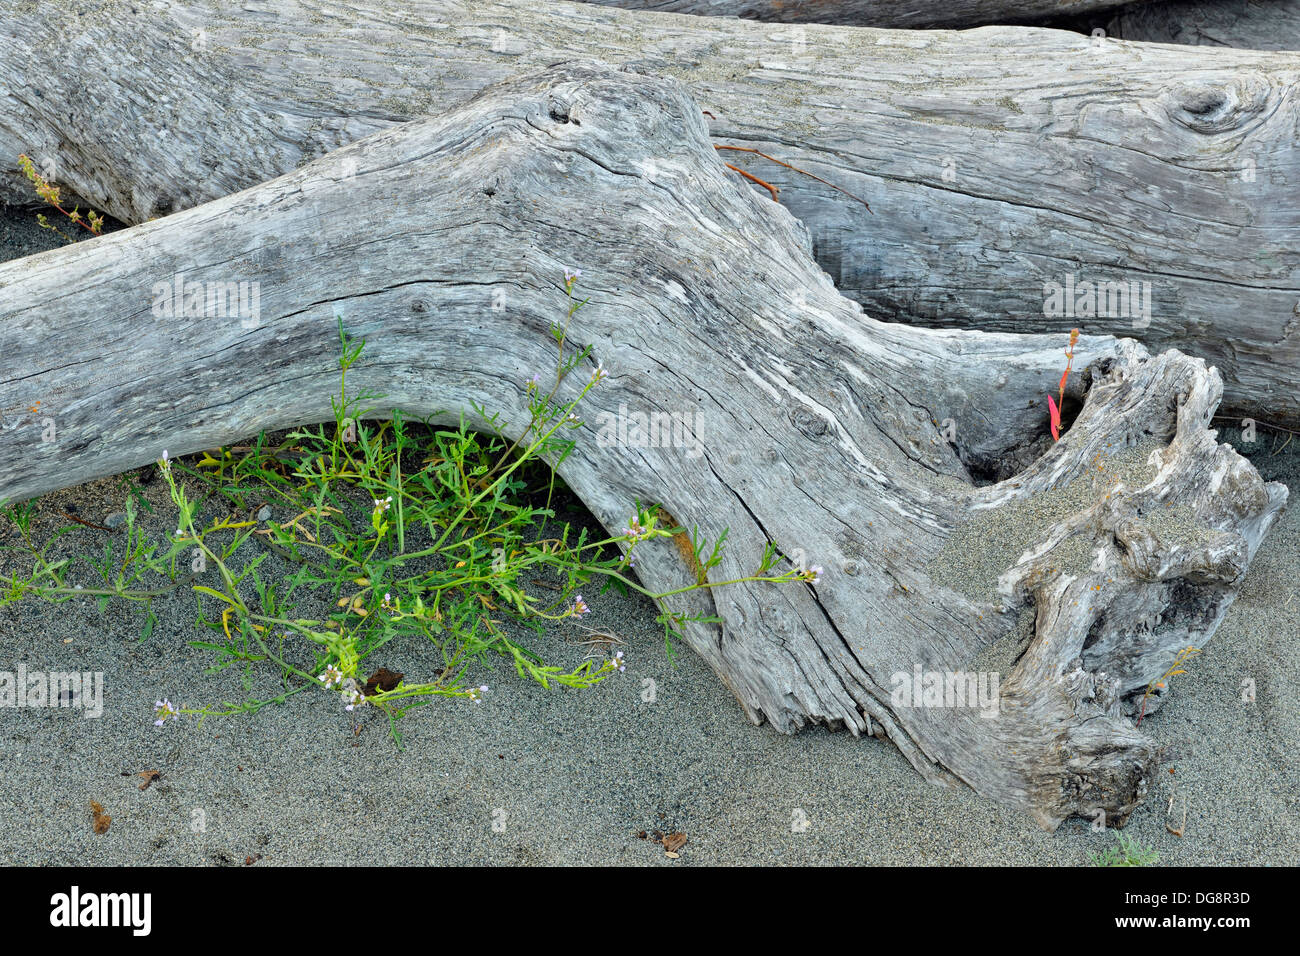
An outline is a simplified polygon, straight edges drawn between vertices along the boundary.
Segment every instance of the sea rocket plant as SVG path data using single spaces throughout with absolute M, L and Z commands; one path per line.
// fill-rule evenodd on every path
M 157 701 L 154 710 L 156 715 L 158 715 L 158 719 L 154 721 L 155 726 L 163 726 L 167 718 L 174 720 L 179 719 L 179 709 L 172 704 L 169 699 L 165 698 Z
M 191 546 L 222 573 L 216 587 L 195 584 L 193 590 L 223 602 L 208 626 L 219 627 L 226 640 L 211 645 L 226 663 L 278 667 L 277 696 L 212 707 L 181 706 L 159 698 L 150 717 L 159 728 L 185 714 L 201 718 L 254 712 L 310 687 L 340 695 L 347 711 L 382 712 L 391 722 L 433 695 L 480 701 L 488 686 L 463 683 L 468 668 L 482 666 L 490 650 L 512 662 L 519 675 L 549 686 L 589 687 L 626 668 L 623 651 L 566 669 L 542 663 L 499 626 L 504 618 L 520 623 L 568 620 L 576 627 L 594 610 L 572 588 L 581 584 L 586 594 L 600 577 L 663 602 L 685 592 L 755 581 L 818 583 L 823 569 L 794 560 L 769 541 L 758 568 L 719 579 L 727 528 L 708 538 L 699 527 L 682 527 L 659 505 L 635 501 L 625 526 L 603 540 L 548 536 L 534 542 L 545 518 L 555 517 L 548 486 L 545 507 L 516 499 L 535 477 L 519 470 L 532 460 L 549 466 L 552 476 L 575 444 L 563 435 L 583 426 L 574 409 L 587 393 L 612 378 L 588 346 L 572 345 L 567 321 L 552 327 L 559 354 L 554 382 L 539 372 L 525 383 L 532 419 L 513 442 L 503 433 L 486 439 L 466 427 L 431 432 L 432 444 L 417 476 L 402 468 L 403 454 L 417 442 L 397 413 L 374 434 L 348 433 L 343 423 L 358 422 L 366 391 L 350 401 L 345 375 L 364 345 L 350 339 L 339 319 L 341 396 L 334 402 L 336 430 L 290 432 L 285 441 L 304 454 L 292 463 L 260 442 L 238 461 L 227 449 L 192 466 L 163 449 L 157 464 L 178 514 L 168 550 L 147 563 L 154 572 L 172 571 Z M 336 609 L 312 619 L 298 617 L 270 586 L 254 579 L 256 595 L 234 586 L 243 579 L 228 566 L 231 555 L 254 532 L 313 568 L 309 583 L 335 588 Z M 240 503 L 264 481 L 281 490 L 289 473 L 303 485 L 292 497 L 300 513 L 286 522 L 218 518 L 203 526 L 180 475 Z M 389 682 L 367 659 L 394 637 L 430 639 L 443 653 L 444 666 L 422 680 Z M 662 594 L 651 591 L 633 574 L 641 542 L 662 538 L 674 545 L 695 579 Z M 531 593 L 523 585 L 544 568 L 569 573 L 569 590 L 556 597 Z M 669 658 L 686 625 L 712 619 L 664 607 L 661 616 Z M 568 319 L 589 301 L 574 297 L 581 270 L 565 269 L 564 288 L 570 300 Z M 404 538 L 419 525 L 438 530 L 433 545 L 413 550 Z M 119 585 L 100 592 L 139 601 L 161 594 Z M 559 397 L 567 375 L 585 365 L 577 394 Z M 42 588 L 43 595 L 81 593 L 81 583 Z M 495 425 L 498 418 L 475 406 L 484 419 Z M 211 539 L 236 531 L 233 543 Z M 348 510 L 321 504 L 326 500 L 348 505 Z M 365 532 L 367 499 L 372 534 Z M 268 527 L 239 534 L 262 521 Z

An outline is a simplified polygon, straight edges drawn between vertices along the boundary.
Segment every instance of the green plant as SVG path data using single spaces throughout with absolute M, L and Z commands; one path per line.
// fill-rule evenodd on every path
M 557 469 L 574 447 L 578 404 L 607 374 L 598 364 L 572 398 L 558 401 L 559 390 L 591 352 L 568 345 L 569 320 L 586 303 L 572 297 L 577 271 L 565 273 L 569 315 L 551 330 L 558 349 L 554 383 L 544 390 L 538 374 L 526 384 L 531 420 L 515 441 L 506 440 L 499 417 L 475 405 L 484 433 L 468 429 L 463 415 L 455 429 L 408 422 L 399 410 L 378 421 L 369 405 L 383 395 L 348 392 L 348 372 L 360 360 L 365 343 L 349 337 L 339 319 L 341 385 L 331 425 L 292 431 L 274 448 L 263 433 L 252 446 L 206 453 L 191 466 L 164 453 L 157 465 L 177 512 L 176 532 L 166 544 L 147 544 L 137 523 L 136 492 L 125 499 L 125 545 L 106 544 L 103 558 L 86 560 L 99 578 L 95 587 L 69 584 L 70 560 L 49 560 L 31 537 L 32 501 L 4 510 L 36 563 L 30 578 L 9 580 L 0 605 L 29 595 L 56 603 L 90 597 L 103 607 L 114 598 L 145 604 L 144 638 L 153 630 L 153 599 L 187 585 L 196 596 L 196 623 L 213 637 L 191 643 L 216 655 L 212 670 L 240 667 L 248 700 L 216 706 L 182 707 L 163 697 L 154 706 L 156 724 L 188 714 L 207 716 L 252 712 L 314 686 L 342 695 L 348 712 L 371 706 L 387 715 L 395 740 L 397 718 L 437 696 L 481 700 L 493 656 L 507 659 L 520 678 L 577 688 L 590 687 L 625 669 L 623 652 L 567 670 L 547 663 L 516 636 L 589 613 L 582 589 L 594 584 L 641 592 L 660 602 L 673 594 L 748 581 L 816 581 L 821 568 L 776 570 L 784 556 L 769 544 L 755 574 L 730 581 L 709 581 L 706 572 L 720 563 L 726 530 L 711 544 L 696 531 L 691 539 L 654 505 L 629 502 L 631 517 L 619 535 L 592 538 L 556 518 Z M 650 593 L 632 575 L 638 543 L 663 536 L 688 542 L 698 581 L 673 592 Z M 429 641 L 437 650 L 437 666 L 415 680 L 375 666 L 375 658 L 392 641 Z M 266 698 L 251 697 L 255 673 L 268 668 L 278 678 L 278 693 Z M 261 566 L 273 554 L 295 568 L 285 580 L 267 576 Z M 661 616 L 667 641 L 688 618 L 665 611 Z M 167 579 L 162 588 L 141 587 L 148 572 Z M 215 503 L 216 515 L 203 522 L 200 514 Z M 179 564 L 189 555 L 189 574 Z
M 83 218 L 78 206 L 70 212 L 62 207 L 59 188 L 49 182 L 37 172 L 31 159 L 26 154 L 19 154 L 19 168 L 32 183 L 38 196 L 65 216 L 72 222 L 81 226 L 95 235 L 101 235 L 103 226 L 103 217 L 90 209 Z M 51 224 L 42 213 L 37 215 L 38 222 L 42 227 L 50 230 L 70 241 L 75 241 Z
M 1170 677 L 1187 673 L 1183 667 L 1189 659 L 1201 652 L 1197 648 L 1189 646 L 1178 651 L 1173 663 L 1159 679 L 1149 683 L 1143 696 L 1141 709 L 1135 726 L 1140 727 L 1145 711 L 1147 702 L 1155 689 L 1162 689 L 1166 687 L 1167 681 Z
M 1159 855 L 1157 851 L 1145 849 L 1133 839 L 1119 830 L 1113 830 L 1117 844 L 1093 856 L 1093 865 L 1098 867 L 1143 866 L 1158 863 Z

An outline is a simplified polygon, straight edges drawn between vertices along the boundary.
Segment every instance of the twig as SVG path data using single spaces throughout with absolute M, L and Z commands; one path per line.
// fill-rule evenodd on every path
M 866 201 L 826 180 L 798 167 L 780 160 L 770 155 L 753 148 L 714 144 L 714 149 L 719 150 L 728 150 L 748 152 L 755 154 L 813 179 L 841 192 L 864 205 L 870 213 L 874 215 Z M 775 191 L 773 187 L 733 166 L 726 164 L 731 168 L 773 191 L 773 195 L 775 200 Z
M 1294 435 L 1300 434 L 1300 431 L 1287 428 L 1268 422 L 1256 419 L 1256 424 L 1261 425 L 1270 429 L 1289 434 Z M 1232 422 L 1240 424 L 1241 420 L 1238 416 L 1221 415 L 1217 415 L 1213 417 L 1212 421 L 1221 421 Z
M 272 449 L 263 449 L 261 454 L 271 456 L 281 461 L 290 461 L 311 458 L 315 453 L 303 449 L 293 450 L 287 444 L 278 446 Z M 247 445 L 236 445 L 227 447 L 231 453 L 246 453 L 251 454 L 257 450 L 255 446 Z
M 771 194 L 773 201 L 778 201 L 778 195 L 779 189 L 763 180 L 732 164 L 726 163 L 726 167 L 738 173 L 743 177 L 754 182 L 768 190 Z
M 1179 827 L 1175 829 L 1167 820 L 1165 825 L 1168 832 L 1181 838 L 1184 836 L 1187 817 L 1187 801 L 1185 796 L 1182 821 Z M 1172 811 L 1175 797 L 1171 795 L 1169 807 L 1167 810 L 1167 818 Z
M 59 515 L 84 526 L 112 533 L 116 533 L 117 529 L 108 527 L 88 521 L 76 516 L 63 511 L 57 511 Z
M 598 630 L 584 625 L 579 624 L 575 621 L 573 625 L 591 634 L 597 635 L 596 639 L 572 642 L 580 646 L 613 645 L 627 646 L 627 642 L 619 638 L 611 632 Z M 597 657 L 608 657 L 603 653 L 592 652 L 584 656 L 584 660 Z

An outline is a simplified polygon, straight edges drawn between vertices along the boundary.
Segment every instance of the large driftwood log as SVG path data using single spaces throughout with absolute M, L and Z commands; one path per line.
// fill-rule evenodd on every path
M 560 473 L 609 530 L 623 528 L 636 499 L 656 503 L 710 540 L 731 531 L 714 582 L 752 575 L 769 542 L 825 568 L 817 584 L 733 585 L 667 600 L 669 611 L 720 616 L 724 624 L 688 623 L 685 637 L 725 681 L 751 718 L 790 732 L 810 721 L 889 737 L 929 780 L 961 780 L 982 794 L 1027 810 L 1047 828 L 1078 812 L 1121 824 L 1145 794 L 1162 755 L 1129 718 L 1177 648 L 1209 639 L 1286 495 L 1207 429 L 1220 395 L 1220 377 L 1201 360 L 1103 336 L 1081 339 L 1069 398 L 1083 409 L 1058 444 L 1045 437 L 1044 396 L 1057 388 L 1064 338 L 923 329 L 877 322 L 840 294 L 810 256 L 807 230 L 782 207 L 742 185 L 715 154 L 699 107 L 679 84 L 593 65 L 567 65 L 493 88 L 460 109 L 376 134 L 269 183 L 135 228 L 1 265 L 0 495 L 21 498 L 267 429 L 329 419 L 337 382 L 335 316 L 368 341 L 364 361 L 349 371 L 349 386 L 384 392 L 392 406 L 450 421 L 479 402 L 515 436 L 528 421 L 526 379 L 557 361 L 550 327 L 566 310 L 562 271 L 578 266 L 587 305 L 573 317 L 568 340 L 593 351 L 558 395 L 567 402 L 600 362 L 610 376 L 589 395 L 583 431 Z M 687 585 L 692 574 L 675 547 L 660 541 L 637 564 L 644 584 L 661 592 Z M 995 456 L 1033 453 L 1021 474 L 977 488 L 961 462 L 973 441 Z M 260 282 L 259 313 L 216 316 L 201 293 L 242 281 Z M 638 414 L 670 414 L 691 427 L 687 441 L 649 441 L 636 431 Z M 188 283 L 182 315 L 156 317 L 179 275 Z M 955 681 L 944 696 L 944 676 L 980 674 L 980 694 Z M 600 441 L 600 422 L 630 424 L 631 434 Z
M 624 11 L 560 2 L 410 0 L 398 10 L 338 0 L 261 0 L 230 12 L 215 0 L 181 0 L 160 10 L 126 0 L 104 0 L 93 7 L 0 0 L 8 32 L 0 36 L 0 154 L 53 158 L 63 187 L 127 222 L 140 222 L 260 183 L 344 143 L 412 116 L 445 111 L 492 81 L 580 53 L 683 79 L 709 117 L 715 143 L 759 149 L 812 172 L 870 203 L 874 216 L 850 195 L 751 154 L 729 152 L 728 159 L 779 187 L 783 203 L 812 229 L 815 256 L 844 292 L 882 319 L 1011 331 L 1084 330 L 1136 336 L 1153 348 L 1176 347 L 1208 359 L 1225 377 L 1226 409 L 1285 424 L 1300 424 L 1295 368 L 1300 365 L 1300 150 L 1300 63 L 1285 54 L 1134 45 L 1045 30 L 990 28 L 962 33 L 799 27 Z M 1070 283 L 1114 283 L 1093 316 L 1086 296 L 1057 316 L 1052 293 Z M 30 187 L 4 162 L 0 186 L 30 197 Z
M 1300 0 L 1176 0 L 1135 6 L 1117 12 L 1104 29 L 1118 39 L 1175 44 L 1221 46 L 1265 50 L 1300 51 Z
M 730 16 L 777 22 L 834 24 L 892 28 L 918 28 L 951 27 L 1029 22 L 1049 17 L 1112 9 L 1135 0 L 582 0 L 588 2 L 635 10 L 715 16 Z

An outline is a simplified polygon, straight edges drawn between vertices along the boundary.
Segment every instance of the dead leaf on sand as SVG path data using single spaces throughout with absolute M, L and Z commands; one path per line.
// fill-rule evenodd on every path
M 684 833 L 678 832 L 674 832 L 667 835 L 663 838 L 662 843 L 667 854 L 676 858 L 676 854 L 687 842 L 687 837 Z
M 146 790 L 155 782 L 160 779 L 161 773 L 156 770 L 146 770 L 133 775 L 144 778 L 144 782 L 139 785 L 138 789 L 142 791 Z M 122 776 L 133 776 L 128 772 L 123 772 Z
M 368 678 L 364 686 L 364 695 L 369 696 L 374 696 L 379 693 L 394 690 L 404 677 L 403 673 L 390 671 L 384 667 L 380 667 Z
M 105 813 L 103 806 L 95 800 L 90 800 L 90 806 L 93 816 L 93 829 L 96 834 L 102 834 L 108 831 L 111 821 L 111 817 Z

